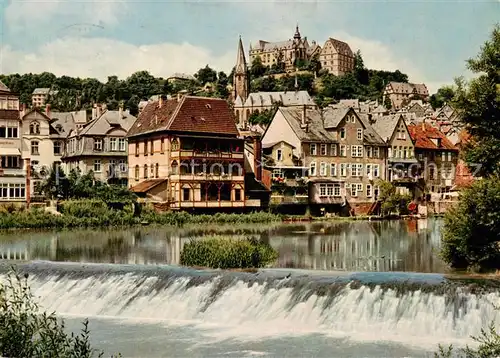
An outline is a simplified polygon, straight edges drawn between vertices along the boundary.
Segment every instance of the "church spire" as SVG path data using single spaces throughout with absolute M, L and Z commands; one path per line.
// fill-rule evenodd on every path
M 247 65 L 242 40 L 240 35 L 239 40 L 237 55 L 237 59 L 236 64 L 235 73 L 244 74 L 246 74 L 247 70 Z
M 299 30 L 299 26 L 297 22 L 296 29 L 294 36 L 294 39 L 299 40 L 301 39 L 300 31 Z

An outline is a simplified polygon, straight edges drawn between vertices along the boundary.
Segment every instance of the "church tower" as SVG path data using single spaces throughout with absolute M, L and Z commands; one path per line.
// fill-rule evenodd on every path
M 241 37 L 240 35 L 237 54 L 237 58 L 234 75 L 233 81 L 233 85 L 234 91 L 233 95 L 234 101 L 239 96 L 244 104 L 248 96 L 249 91 L 248 70 L 243 46 Z

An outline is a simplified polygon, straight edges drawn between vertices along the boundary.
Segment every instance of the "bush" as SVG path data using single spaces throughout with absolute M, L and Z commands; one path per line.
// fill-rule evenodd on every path
M 494 177 L 477 181 L 470 187 L 463 191 L 458 205 L 447 211 L 445 218 L 445 225 L 442 240 L 441 258 L 455 268 L 481 270 L 491 270 L 500 268 L 500 249 L 499 245 L 500 235 L 500 178 Z
M 243 268 L 260 268 L 272 263 L 277 259 L 278 253 L 270 245 L 254 239 L 238 239 L 222 237 L 212 237 L 201 240 L 194 240 L 185 244 L 180 256 L 180 261 L 181 265 L 192 266 L 198 266 L 212 268 L 228 269 Z
M 89 338 L 88 320 L 83 321 L 83 329 L 79 335 L 69 334 L 65 331 L 64 321 L 57 319 L 54 313 L 48 314 L 42 311 L 36 303 L 27 282 L 27 274 L 23 278 L 13 271 L 7 275 L 7 282 L 0 282 L 0 357 L 21 357 L 26 358 L 37 357 L 88 358 L 96 356 L 102 357 L 104 352 L 98 352 L 90 346 Z

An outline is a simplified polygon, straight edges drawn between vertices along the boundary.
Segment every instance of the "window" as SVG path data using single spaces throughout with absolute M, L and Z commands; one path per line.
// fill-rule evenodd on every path
M 340 197 L 341 195 L 341 189 L 340 184 L 336 183 L 335 185 L 334 183 L 334 191 L 333 193 L 334 197 Z
M 119 159 L 119 168 L 120 172 L 126 172 L 127 168 L 127 164 L 125 159 L 121 159 L 120 161 Z
M 110 151 L 118 151 L 118 142 L 117 138 L 110 138 Z
M 327 196 L 326 195 L 326 184 L 320 184 L 319 187 L 320 196 L 323 197 Z
M 435 179 L 435 170 L 433 166 L 432 165 L 429 169 L 429 176 L 431 180 L 434 179 Z
M 135 167 L 135 171 L 134 176 L 135 174 L 135 180 L 139 180 L 140 178 L 140 170 L 139 165 L 136 165 Z
M 330 174 L 331 176 L 336 177 L 337 175 L 337 170 L 336 163 L 331 163 L 330 168 Z
M 358 128 L 357 131 L 357 140 L 363 140 L 363 130 L 362 128 Z
M 316 145 L 315 143 L 311 143 L 310 146 L 310 155 L 314 156 L 317 155 L 317 150 Z
M 321 162 L 320 165 L 320 176 L 327 176 L 327 166 L 325 162 Z
M 409 148 L 405 147 L 403 149 L 403 157 L 404 159 L 408 158 L 408 149 Z
M 316 176 L 316 162 L 312 162 L 310 163 L 309 174 L 311 176 Z
M 25 184 L 3 183 L 4 184 L 0 184 L 0 199 L 24 199 L 26 194 L 25 191 Z
M 333 185 L 331 184 L 327 184 L 326 191 L 326 193 L 328 197 L 332 197 L 333 195 Z
M 326 156 L 327 154 L 327 145 L 325 144 L 321 144 L 320 147 L 320 152 L 321 156 Z
M 172 151 L 176 151 L 179 150 L 179 144 L 178 140 L 174 138 L 171 143 L 171 149 Z
M 371 171 L 372 165 L 370 164 L 366 164 L 366 174 L 368 177 L 372 174 Z
M 138 157 L 139 155 L 139 143 L 135 143 L 135 156 Z
M 183 201 L 189 201 L 190 199 L 190 189 L 188 188 L 183 188 Z
M 340 145 L 340 156 L 342 157 L 346 157 L 347 155 L 347 146 L 345 145 Z
M 94 167 L 94 172 L 99 173 L 101 172 L 101 160 L 94 160 L 94 164 L 93 169 Z
M 125 152 L 123 151 L 126 151 L 126 142 L 125 138 L 120 138 L 118 139 L 119 151 Z
M 448 152 L 448 161 L 452 161 L 452 153 L 450 152 Z
M 235 189 L 234 194 L 235 192 L 235 201 L 239 201 L 243 200 L 241 198 L 241 189 Z
M 40 126 L 38 122 L 32 122 L 30 125 L 30 134 L 40 134 Z
M 371 146 L 367 146 L 366 149 L 366 156 L 369 158 L 373 157 L 372 156 L 372 148 Z
M 280 178 L 282 177 L 282 173 L 281 169 L 274 169 L 272 175 L 273 178 Z
M 114 177 L 116 172 L 116 160 L 111 159 L 109 165 L 109 173 L 111 177 Z
M 103 140 L 99 138 L 95 138 L 94 141 L 94 151 L 102 151 L 103 144 Z
M 39 155 L 39 142 L 37 141 L 31 141 L 31 155 Z
M 354 182 L 352 185 L 351 183 L 351 196 L 356 197 L 357 195 L 357 186 Z
M 418 158 L 419 160 L 423 160 L 423 153 L 419 153 L 418 156 Z
M 372 168 L 373 170 L 373 176 L 375 177 L 379 177 L 379 164 L 373 164 Z
M 277 161 L 281 161 L 283 160 L 282 151 L 281 149 L 277 149 L 276 154 L 276 159 Z
M 147 156 L 148 154 L 148 142 L 146 141 L 144 141 L 144 155 Z
M 366 187 L 366 195 L 367 197 L 371 197 L 372 195 L 372 186 L 371 184 L 367 184 Z
M 147 164 L 145 164 L 143 169 L 143 173 L 144 179 L 147 179 L 148 177 L 148 168 Z
M 446 152 L 442 152 L 442 161 L 446 161 Z
M 347 164 L 345 163 L 341 163 L 340 166 L 340 176 L 344 176 L 343 177 L 347 176 Z
M 363 146 L 361 145 L 355 145 L 351 146 L 352 154 L 351 152 L 352 157 L 363 157 Z
M 337 156 L 337 145 L 335 144 L 331 144 L 331 156 Z
M 150 155 L 154 155 L 154 141 L 151 141 L 150 144 Z
M 161 138 L 160 147 L 160 153 L 163 154 L 164 152 L 164 138 Z
M 346 137 L 346 132 L 345 128 L 341 128 L 340 131 L 340 137 L 341 139 L 345 139 Z
M 53 145 L 53 151 L 54 155 L 61 155 L 62 153 L 62 143 L 59 141 L 55 141 Z
M 155 178 L 155 169 L 153 165 L 151 165 L 150 174 L 151 174 L 151 178 Z
M 374 158 L 378 158 L 379 156 L 379 147 L 374 147 L 373 150 L 373 156 Z
M 155 177 L 158 178 L 159 178 L 159 165 L 160 164 L 156 163 L 155 168 Z
M 379 195 L 379 187 L 377 186 L 373 188 L 374 194 L 375 199 L 377 199 Z
M 363 175 L 363 164 L 358 164 L 355 163 L 351 164 L 351 175 L 354 177 L 362 177 Z

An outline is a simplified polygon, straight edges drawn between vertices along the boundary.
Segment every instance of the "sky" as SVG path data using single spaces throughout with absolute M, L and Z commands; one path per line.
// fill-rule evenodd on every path
M 360 49 L 367 68 L 401 71 L 408 74 L 411 82 L 426 83 L 432 94 L 442 85 L 451 84 L 456 76 L 471 77 L 465 66 L 465 60 L 476 55 L 500 18 L 500 1 L 442 1 L 436 0 L 402 1 L 365 1 L 271 0 L 266 1 L 156 0 L 143 1 L 89 0 L 8 0 L 1 0 L 0 72 L 5 74 L 49 71 L 57 75 L 92 77 L 105 81 L 110 74 L 124 79 L 135 71 L 146 70 L 156 76 L 167 77 L 175 72 L 192 73 L 208 64 L 212 68 L 229 72 L 235 63 L 238 39 L 241 35 L 246 49 L 258 40 L 279 41 L 292 39 L 297 22 L 302 35 L 323 45 L 329 36 L 349 43 L 353 51 Z

